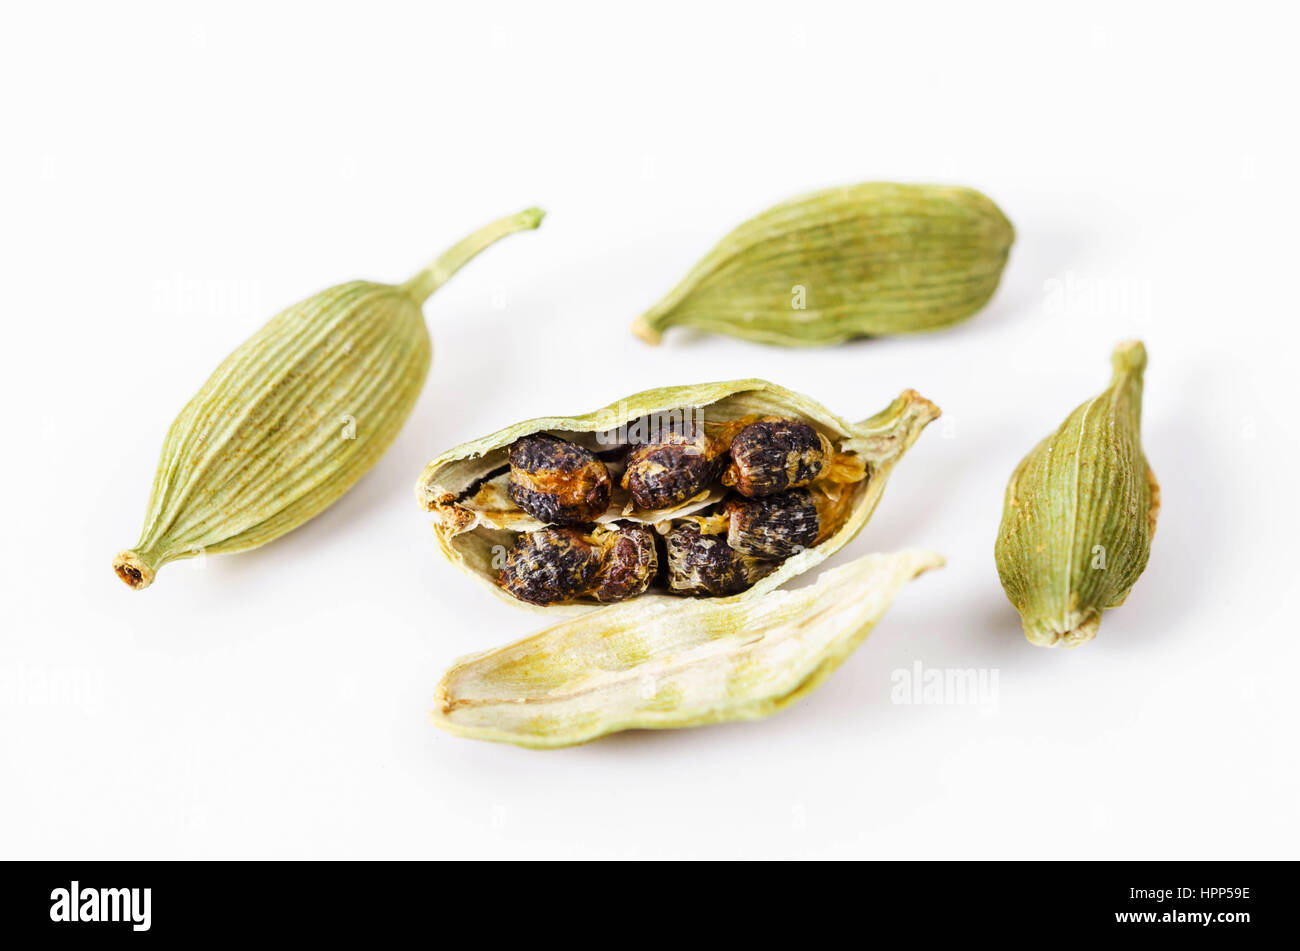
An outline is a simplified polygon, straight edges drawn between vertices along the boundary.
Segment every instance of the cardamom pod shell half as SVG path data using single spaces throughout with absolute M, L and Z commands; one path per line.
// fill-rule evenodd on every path
M 780 204 L 741 224 L 714 247 L 669 294 L 633 322 L 633 333 L 656 345 L 666 327 L 683 326 L 770 344 L 805 346 L 833 344 L 857 337 L 913 333 L 946 327 L 966 319 L 985 305 L 996 289 L 1015 235 L 1011 224 L 991 199 L 969 187 L 866 183 L 817 192 Z
M 638 393 L 582 416 L 548 416 L 528 420 L 449 449 L 429 463 L 416 486 L 417 502 L 433 515 L 435 534 L 441 551 L 455 565 L 509 603 L 523 608 L 554 614 L 579 614 L 598 606 L 595 602 L 528 605 L 504 592 L 497 583 L 498 569 L 518 534 L 544 528 L 543 523 L 519 509 L 508 493 L 509 448 L 518 439 L 544 432 L 597 451 L 637 443 L 637 434 L 657 419 L 702 420 L 706 431 L 733 428 L 748 417 L 791 417 L 812 424 L 837 453 L 827 471 L 839 481 L 832 483 L 833 497 L 823 498 L 824 508 L 834 519 L 834 530 L 816 544 L 791 556 L 738 597 L 756 597 L 817 565 L 854 538 L 874 511 L 893 467 L 929 423 L 940 415 L 938 407 L 910 389 L 873 417 L 857 423 L 847 421 L 808 397 L 758 378 L 653 389 Z M 616 479 L 608 509 L 597 522 L 629 521 L 655 526 L 718 505 L 726 490 L 719 485 L 669 509 L 637 509 Z
M 1147 564 L 1160 504 L 1159 487 L 1140 446 L 1140 420 L 1146 353 L 1141 341 L 1120 344 L 1112 355 L 1113 375 L 1108 389 L 1079 406 L 1054 433 L 1038 444 L 1019 464 L 1008 483 L 995 553 L 999 576 L 1008 597 L 1021 616 L 1026 638 L 1037 646 L 1077 646 L 1095 637 L 1103 610 L 1121 605 Z
M 621 730 L 677 728 L 766 717 L 816 689 L 866 637 L 905 582 L 944 561 L 931 551 L 867 555 L 823 574 L 813 585 L 791 591 L 774 591 L 756 599 L 744 594 L 721 599 L 684 600 L 661 595 L 615 604 L 556 625 L 507 646 L 461 659 L 444 675 L 438 687 L 432 719 L 442 729 L 466 737 L 536 748 L 553 748 L 580 744 Z
M 431 342 L 422 314 L 422 303 L 468 261 L 502 237 L 539 226 L 543 211 L 530 209 L 488 225 L 459 242 L 401 286 L 355 281 L 332 287 L 285 309 L 236 349 L 217 368 L 171 425 L 162 449 L 139 542 L 114 558 L 114 571 L 132 589 L 148 588 L 162 564 L 202 553 L 236 552 L 262 545 L 299 526 L 338 499 L 378 460 L 395 438 L 414 405 L 431 363 Z

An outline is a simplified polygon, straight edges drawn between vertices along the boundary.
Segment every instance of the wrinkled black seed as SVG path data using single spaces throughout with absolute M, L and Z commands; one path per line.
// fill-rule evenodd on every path
M 672 529 L 666 537 L 669 589 L 678 593 L 719 596 L 735 594 L 747 589 L 778 566 L 778 562 L 756 559 L 741 553 L 729 546 L 725 534 L 705 534 L 695 522 L 683 522 Z
M 548 528 L 520 534 L 509 553 L 499 576 L 499 584 L 514 597 L 533 604 L 548 605 L 572 599 L 587 591 L 595 578 L 601 564 L 601 549 L 587 539 L 582 531 L 572 528 Z
M 654 531 L 645 525 L 628 522 L 618 522 L 610 526 L 610 531 L 600 533 L 599 543 L 602 550 L 600 567 L 592 587 L 588 593 L 598 601 L 611 602 L 626 600 L 644 593 L 656 577 L 659 565 Z
M 663 509 L 682 503 L 704 491 L 721 475 L 726 463 L 726 455 L 704 432 L 702 427 L 693 421 L 661 430 L 655 443 L 634 446 L 627 458 L 627 466 L 622 482 L 637 506 L 643 509 Z
M 730 446 L 731 463 L 723 480 L 747 497 L 763 497 L 811 483 L 821 471 L 826 460 L 822 439 L 813 427 L 802 421 L 790 419 L 763 419 L 746 426 L 735 437 Z
M 590 523 L 608 508 L 612 484 L 605 464 L 586 448 L 542 432 L 524 437 L 512 444 L 509 455 L 510 467 L 508 490 L 511 498 L 524 512 L 547 524 L 566 525 Z
M 728 520 L 727 542 L 735 551 L 757 558 L 784 559 L 814 544 L 819 532 L 818 512 L 810 491 L 802 487 L 773 495 L 755 499 L 731 498 L 726 505 Z

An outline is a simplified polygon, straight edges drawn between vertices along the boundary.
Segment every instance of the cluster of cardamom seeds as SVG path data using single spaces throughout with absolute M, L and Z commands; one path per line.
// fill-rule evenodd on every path
M 689 408 L 664 413 L 665 424 L 631 428 L 654 433 L 647 441 L 617 445 L 598 451 L 546 432 L 519 437 L 509 448 L 508 496 L 521 512 L 545 524 L 542 528 L 519 532 L 500 569 L 497 583 L 512 596 L 533 604 L 550 605 L 583 598 L 607 603 L 637 597 L 656 585 L 671 593 L 700 596 L 726 596 L 744 591 L 798 552 L 817 543 L 844 515 L 825 502 L 835 449 L 830 439 L 804 420 L 774 416 L 751 417 L 708 426 Z M 849 465 L 850 482 L 866 477 L 865 467 Z M 672 515 L 695 502 L 689 514 Z

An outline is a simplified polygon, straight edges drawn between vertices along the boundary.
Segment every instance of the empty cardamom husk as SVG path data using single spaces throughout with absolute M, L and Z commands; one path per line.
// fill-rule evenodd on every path
M 1103 392 L 1079 406 L 1056 431 L 1037 445 L 1019 464 L 1008 483 L 995 554 L 1000 579 L 1008 597 L 1021 616 L 1026 638 L 1037 646 L 1077 646 L 1095 637 L 1103 611 L 1121 605 L 1147 564 L 1160 504 L 1159 487 L 1141 448 L 1140 433 L 1143 376 L 1148 358 L 1141 341 L 1130 341 L 1114 349 L 1112 382 Z
M 741 224 L 719 242 L 671 292 L 634 322 L 633 332 L 655 345 L 668 327 L 681 326 L 771 344 L 801 346 L 833 344 L 857 337 L 914 333 L 947 327 L 969 317 L 986 304 L 997 287 L 1015 234 L 1011 224 L 992 200 L 974 189 L 953 186 L 865 183 L 812 193 L 778 205 Z
M 319 513 L 351 487 L 388 449 L 415 404 L 431 362 L 431 341 L 421 312 L 424 301 L 475 255 L 505 236 L 538 226 L 544 212 L 533 208 L 488 225 L 459 242 L 401 286 L 355 281 L 332 287 L 283 310 L 234 351 L 216 369 L 171 425 L 162 448 L 140 540 L 114 558 L 115 573 L 134 590 L 149 587 L 162 564 L 182 558 L 250 549 L 281 536 Z
M 764 717 L 811 693 L 862 643 L 907 580 L 944 563 L 938 554 L 921 551 L 866 556 L 827 572 L 812 585 L 792 591 L 773 591 L 755 599 L 745 594 L 719 599 L 684 600 L 662 595 L 615 604 L 556 625 L 509 645 L 461 659 L 444 675 L 438 687 L 433 720 L 438 727 L 461 736 L 543 749 L 584 743 L 622 730 L 679 728 Z

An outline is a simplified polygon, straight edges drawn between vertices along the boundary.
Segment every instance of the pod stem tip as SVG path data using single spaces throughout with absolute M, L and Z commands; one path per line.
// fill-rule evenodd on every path
M 648 344 L 653 346 L 657 346 L 661 343 L 662 337 L 662 332 L 653 326 L 646 320 L 644 316 L 640 316 L 635 320 L 631 326 L 632 333 Z
M 503 238 L 516 233 L 537 228 L 545 216 L 545 212 L 536 206 L 490 223 L 467 236 L 450 248 L 400 287 L 420 305 L 466 264 L 484 250 Z
M 1031 624 L 1028 620 L 1022 623 L 1027 640 L 1035 646 L 1073 648 L 1093 640 L 1097 633 L 1100 622 L 1100 612 L 1090 612 L 1085 616 L 1069 618 L 1065 624 L 1050 622 L 1046 624 Z
M 1134 339 L 1119 343 L 1114 349 L 1112 355 L 1112 366 L 1115 373 L 1119 375 L 1131 372 L 1141 374 L 1145 370 L 1147 363 L 1147 354 L 1142 340 Z
M 538 207 L 531 207 L 519 213 L 517 217 L 522 227 L 526 229 L 536 229 L 541 223 L 546 215 L 545 210 Z
M 155 576 L 155 568 L 146 561 L 137 551 L 127 550 L 116 555 L 113 561 L 113 567 L 118 577 L 126 584 L 134 590 L 142 590 L 148 587 L 153 583 Z

